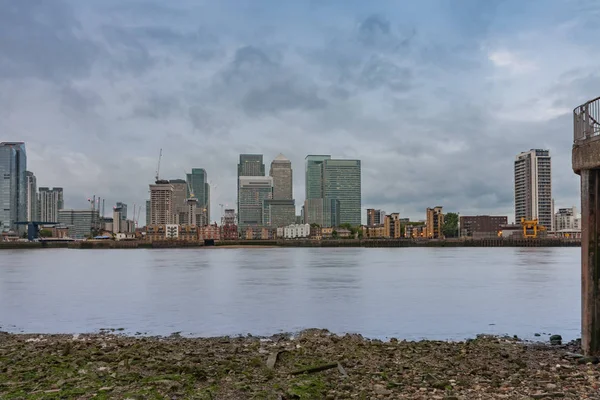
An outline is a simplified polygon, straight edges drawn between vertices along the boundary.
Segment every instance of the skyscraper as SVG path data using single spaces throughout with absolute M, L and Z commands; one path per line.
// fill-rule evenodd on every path
M 188 185 L 188 189 L 187 194 L 188 198 L 191 197 L 190 188 L 193 192 L 194 197 L 198 199 L 196 209 L 197 215 L 197 219 L 196 223 L 201 227 L 210 223 L 210 186 L 208 182 L 206 171 L 202 168 L 193 168 L 190 174 L 186 174 L 186 178 Z
M 64 208 L 63 188 L 57 188 L 39 187 L 39 215 L 40 221 L 47 222 L 58 222 L 58 211 Z
M 278 200 L 289 200 L 293 199 L 293 173 L 290 160 L 280 154 L 272 161 L 269 175 L 273 178 L 273 199 Z
M 159 180 L 154 184 L 150 184 L 150 200 L 151 204 L 150 207 L 151 211 L 150 220 L 151 225 L 159 225 L 174 224 L 173 199 L 174 188 L 167 180 Z
M 537 219 L 539 224 L 545 227 L 549 230 L 552 228 L 552 195 L 551 172 L 551 158 L 548 150 L 537 149 L 533 149 L 527 152 L 523 152 L 517 155 L 514 165 L 515 189 L 515 222 L 519 224 L 522 218 L 528 219 Z
M 118 208 L 122 211 L 120 211 L 121 219 L 123 220 L 127 220 L 127 204 L 126 204 L 122 202 L 117 202 L 116 204 L 116 208 Z M 135 214 L 135 209 L 134 212 Z
M 173 187 L 173 224 L 185 224 L 183 221 L 187 219 L 188 208 L 186 200 L 188 197 L 188 184 L 186 180 L 180 179 L 173 179 L 168 181 Z
M 39 221 L 38 210 L 37 185 L 36 178 L 33 172 L 27 171 L 26 172 L 27 201 L 27 221 Z
M 149 226 L 151 223 L 151 202 L 150 200 L 146 200 L 146 226 Z
M 26 176 L 27 162 L 25 146 L 24 142 L 2 142 L 0 145 L 0 175 L 3 179 L 0 180 L 0 231 L 16 230 L 15 222 L 20 221 L 25 221 L 27 218 L 27 180 Z
M 361 160 L 324 159 L 323 163 L 323 184 L 324 210 L 325 226 L 337 226 L 348 223 L 354 226 L 361 225 Z
M 332 159 L 330 155 L 308 155 L 305 159 L 305 185 L 304 222 L 310 224 L 315 223 L 320 225 L 324 225 L 323 215 L 324 217 L 323 180 L 323 162 L 328 159 Z
M 238 167 L 237 182 L 237 203 L 238 225 L 241 225 L 241 223 L 240 192 L 241 187 L 240 184 L 240 177 L 255 176 L 265 176 L 265 166 L 263 162 L 263 154 L 240 154 Z
M 259 176 L 241 176 L 239 179 L 238 204 L 239 209 L 238 218 L 238 226 L 241 232 L 249 226 L 259 226 L 263 224 L 263 216 L 266 211 L 265 208 L 267 205 L 264 200 L 272 199 L 273 187 L 273 180 L 271 177 Z

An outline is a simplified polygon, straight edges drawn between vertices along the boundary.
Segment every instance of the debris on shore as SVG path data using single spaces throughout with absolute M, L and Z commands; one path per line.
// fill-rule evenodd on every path
M 294 337 L 282 334 L 267 338 L 247 337 L 187 338 L 177 335 L 166 337 L 132 337 L 105 333 L 80 335 L 28 335 L 0 333 L 0 399 L 267 399 L 280 400 L 303 399 L 421 399 L 425 400 L 516 399 L 600 399 L 600 370 L 597 357 L 582 357 L 577 343 L 551 345 L 506 338 L 483 336 L 462 342 L 426 341 L 413 342 L 368 340 L 359 335 L 337 336 L 323 330 L 307 330 Z

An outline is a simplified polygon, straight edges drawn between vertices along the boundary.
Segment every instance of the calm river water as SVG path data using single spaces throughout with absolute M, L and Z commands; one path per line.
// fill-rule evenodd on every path
M 132 250 L 4 250 L 0 252 L 0 330 L 15 332 L 64 333 L 94 332 L 102 328 L 124 328 L 127 333 L 168 334 L 176 331 L 197 336 L 208 336 L 244 334 L 264 335 L 313 328 L 326 328 L 337 333 L 356 332 L 372 338 L 439 339 L 463 339 L 480 333 L 509 334 L 532 339 L 535 333 L 560 333 L 566 340 L 580 336 L 580 248 L 469 248 L 333 249 L 279 248 L 235 249 L 211 248 L 207 249 Z

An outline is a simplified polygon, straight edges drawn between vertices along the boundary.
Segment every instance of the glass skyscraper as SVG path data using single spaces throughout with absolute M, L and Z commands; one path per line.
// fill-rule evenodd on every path
M 336 226 L 347 223 L 356 226 L 361 225 L 361 164 L 360 160 L 326 159 L 323 163 L 323 191 L 325 202 L 325 218 L 330 221 L 331 226 Z
M 190 174 L 186 174 L 188 186 L 188 191 L 187 195 L 189 198 L 191 194 L 189 191 L 190 186 L 194 194 L 194 197 L 198 199 L 197 208 L 197 213 L 200 218 L 196 221 L 198 225 L 202 226 L 205 225 L 210 224 L 210 186 L 207 179 L 207 172 L 202 168 L 193 168 Z
M 0 231 L 17 230 L 16 221 L 27 221 L 27 162 L 25 146 L 24 142 L 2 142 L 0 145 Z M 25 229 L 23 226 L 19 231 Z

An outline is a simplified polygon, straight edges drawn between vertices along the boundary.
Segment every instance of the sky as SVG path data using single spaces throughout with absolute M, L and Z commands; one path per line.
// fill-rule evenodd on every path
M 309 154 L 330 154 L 334 157 L 362 160 L 362 208 L 377 208 L 416 220 L 425 219 L 425 208 L 442 205 L 446 213 L 507 215 L 513 220 L 513 165 L 516 154 L 536 147 L 551 150 L 554 195 L 557 208 L 579 205 L 579 178 L 571 170 L 572 108 L 600 95 L 600 53 L 598 49 L 600 2 L 593 0 L 444 0 L 419 2 L 338 0 L 277 1 L 273 0 L 172 0 L 168 1 L 114 0 L 0 0 L 0 141 L 26 141 L 29 169 L 36 174 L 38 186 L 64 187 L 66 208 L 85 208 L 91 194 L 106 198 L 107 210 L 118 201 L 145 206 L 156 171 L 159 151 L 163 152 L 160 173 L 162 179 L 182 178 L 193 168 L 205 168 L 211 185 L 211 218 L 220 218 L 220 205 L 235 206 L 237 164 L 240 153 L 263 153 L 266 166 L 281 152 L 293 162 L 295 196 L 297 207 L 304 202 L 304 157 Z

